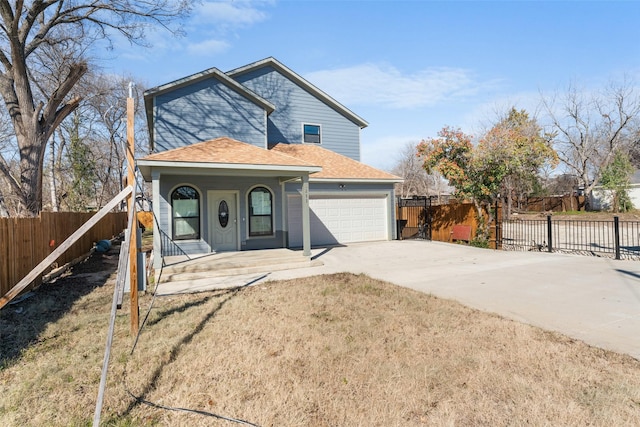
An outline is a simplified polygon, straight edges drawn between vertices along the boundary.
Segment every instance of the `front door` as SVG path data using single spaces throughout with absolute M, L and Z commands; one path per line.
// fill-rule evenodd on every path
M 223 251 L 234 251 L 239 250 L 238 245 L 238 234 L 237 213 L 238 209 L 237 205 L 238 197 L 237 192 L 227 191 L 208 191 L 209 240 L 212 250 L 216 252 Z

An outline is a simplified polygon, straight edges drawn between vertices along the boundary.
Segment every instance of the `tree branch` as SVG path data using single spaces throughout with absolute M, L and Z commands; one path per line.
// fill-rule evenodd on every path
M 65 79 L 51 95 L 48 100 L 47 104 L 40 119 L 41 125 L 46 125 L 51 126 L 56 122 L 59 124 L 66 116 L 66 115 L 60 119 L 60 111 L 57 109 L 69 93 L 86 72 L 87 72 L 88 68 L 86 63 L 71 64 L 69 72 Z M 71 103 L 76 105 L 80 102 L 80 97 L 76 97 Z M 66 111 L 66 106 L 62 108 Z M 68 115 L 73 109 L 66 114 Z M 77 102 L 73 101 L 77 98 Z
M 13 193 L 17 195 L 21 195 L 22 193 L 19 182 L 15 178 L 11 172 L 10 168 L 3 155 L 0 152 L 0 171 L 3 175 L 6 180 L 9 184 L 11 188 Z

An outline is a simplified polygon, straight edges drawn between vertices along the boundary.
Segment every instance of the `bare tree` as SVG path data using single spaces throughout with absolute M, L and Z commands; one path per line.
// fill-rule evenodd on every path
M 58 206 L 65 210 L 82 210 L 101 207 L 120 191 L 123 186 L 126 137 L 126 104 L 129 83 L 135 81 L 130 77 L 87 73 L 79 83 L 84 97 L 77 109 L 60 124 L 50 141 L 45 163 L 46 175 L 50 178 L 44 184 L 44 190 L 50 193 L 52 211 Z M 136 144 L 138 153 L 148 153 L 148 137 L 145 126 L 137 126 Z M 136 89 L 134 95 L 139 98 L 135 103 L 136 107 L 137 123 L 142 123 L 144 114 L 142 101 L 143 85 L 135 82 Z
M 74 92 L 74 88 L 89 69 L 89 49 L 102 39 L 109 42 L 110 36 L 118 33 L 134 43 L 142 43 L 146 26 L 154 24 L 166 27 L 190 10 L 191 0 L 173 1 L 169 0 L 149 1 L 117 0 L 75 1 L 53 0 L 12 1 L 0 0 L 0 92 L 15 134 L 15 141 L 19 154 L 19 171 L 17 175 L 12 171 L 4 153 L 0 152 L 0 172 L 25 214 L 34 215 L 42 209 L 43 165 L 47 143 L 58 125 L 78 107 L 82 98 L 81 92 Z
M 416 195 L 425 196 L 440 196 L 451 190 L 445 181 L 439 173 L 428 174 L 423 167 L 421 158 L 417 155 L 417 144 L 407 142 L 398 152 L 398 156 L 395 165 L 391 171 L 394 174 L 404 178 L 404 182 L 396 185 L 396 194 L 403 198 L 410 197 Z
M 614 154 L 618 151 L 627 151 L 638 143 L 638 134 L 635 130 L 640 112 L 640 98 L 630 82 L 625 81 L 621 84 L 612 84 L 601 92 L 591 94 L 579 91 L 575 86 L 571 86 L 564 95 L 557 98 L 543 98 L 543 105 L 550 118 L 555 138 L 555 148 L 560 160 L 567 167 L 567 172 L 577 177 L 585 192 L 587 209 L 590 207 L 593 188 L 599 183 L 602 170 L 613 161 Z
M 136 100 L 135 105 L 136 122 L 141 124 L 145 121 L 142 95 L 144 91 L 144 85 L 127 76 L 110 76 L 100 75 L 93 78 L 92 85 L 95 95 L 88 100 L 89 109 L 88 114 L 92 116 L 94 125 L 88 139 L 96 160 L 100 166 L 96 171 L 100 186 L 96 194 L 96 205 L 101 206 L 119 192 L 122 188 L 125 173 L 123 167 L 126 156 L 125 150 L 126 142 L 126 100 L 128 96 L 129 83 L 134 83 Z M 136 153 L 149 153 L 148 136 L 145 126 L 137 126 L 136 140 Z
M 636 169 L 640 169 L 640 144 L 635 144 L 635 145 L 631 147 L 629 155 L 630 155 L 630 159 L 632 164 Z M 640 139 L 640 132 L 638 138 Z

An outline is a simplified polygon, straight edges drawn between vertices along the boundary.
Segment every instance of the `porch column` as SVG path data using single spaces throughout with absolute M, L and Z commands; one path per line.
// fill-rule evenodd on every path
M 308 174 L 304 174 L 301 178 L 302 178 L 302 189 L 301 193 L 302 199 L 302 212 L 303 252 L 303 256 L 311 256 L 310 243 L 310 225 L 309 202 L 309 178 Z
M 153 248 L 154 252 L 153 261 L 153 266 L 156 272 L 159 272 L 162 265 L 161 234 L 160 236 L 161 231 L 159 225 L 156 221 L 160 222 L 160 173 L 157 171 L 152 171 L 152 209 L 154 217 L 153 226 L 154 233 L 153 234 Z

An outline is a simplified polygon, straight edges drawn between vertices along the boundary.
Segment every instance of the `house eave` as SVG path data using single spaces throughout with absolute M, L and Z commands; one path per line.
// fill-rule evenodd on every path
M 161 169 L 166 173 L 178 174 L 192 172 L 195 174 L 200 174 L 207 170 L 209 174 L 214 175 L 239 176 L 258 176 L 262 175 L 277 176 L 289 176 L 298 177 L 302 175 L 311 174 L 319 172 L 323 169 L 318 166 L 280 165 L 256 164 L 222 163 L 196 162 L 186 162 L 143 160 L 137 160 L 138 168 L 146 181 L 151 181 L 151 169 Z
M 207 79 L 214 78 L 232 90 L 245 97 L 265 110 L 269 116 L 275 109 L 275 105 L 260 96 L 248 88 L 234 80 L 224 73 L 215 67 L 208 69 L 147 90 L 144 93 L 144 97 L 145 111 L 147 119 L 147 124 L 150 136 L 150 144 L 153 150 L 154 144 L 153 123 L 154 99 L 158 96 L 175 90 Z
M 404 179 L 379 179 L 357 178 L 316 178 L 310 177 L 309 181 L 312 183 L 342 183 L 365 184 L 391 184 L 400 183 L 404 182 Z
M 298 85 L 334 109 L 357 125 L 362 129 L 368 126 L 368 122 L 337 101 L 332 97 L 281 63 L 273 57 L 269 57 L 264 59 L 235 69 L 225 73 L 232 78 L 262 67 L 270 65 L 286 76 Z

